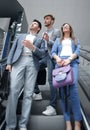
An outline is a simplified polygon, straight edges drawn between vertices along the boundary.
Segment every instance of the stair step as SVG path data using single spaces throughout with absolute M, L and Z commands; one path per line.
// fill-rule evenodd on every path
M 28 123 L 27 128 L 29 130 L 65 130 L 65 123 L 63 115 L 51 116 L 47 116 L 39 115 L 41 116 L 37 115 L 39 116 L 35 115 L 31 115 Z M 15 129 L 18 130 L 18 128 Z M 18 118 L 19 120 L 19 117 Z
M 42 115 L 42 113 L 46 108 L 49 104 L 49 100 L 43 100 L 39 101 L 33 101 L 32 104 L 31 111 L 31 115 Z M 60 103 L 60 102 L 58 99 L 57 102 L 56 109 L 57 115 L 62 115 L 62 109 Z M 20 114 L 21 113 L 21 109 L 22 101 L 19 101 L 18 105 L 17 114 Z
M 28 126 L 28 129 L 33 130 L 65 130 L 65 126 L 64 117 L 61 115 L 57 116 L 31 116 Z
M 50 90 L 41 90 L 42 98 L 43 98 L 43 100 L 50 100 Z M 59 92 L 57 91 L 57 99 L 60 99 L 60 97 L 59 97 Z M 20 96 L 19 100 L 22 100 L 23 97 L 23 92 L 22 95 Z M 57 89 L 58 90 L 58 89 Z

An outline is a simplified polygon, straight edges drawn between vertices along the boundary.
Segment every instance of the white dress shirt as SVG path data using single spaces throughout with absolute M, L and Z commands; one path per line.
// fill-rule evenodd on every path
M 32 52 L 29 48 L 25 47 L 24 47 L 23 51 L 23 55 L 32 55 Z M 31 40 L 29 41 L 33 43 L 36 36 L 31 34 L 29 34 L 27 35 L 25 40 Z

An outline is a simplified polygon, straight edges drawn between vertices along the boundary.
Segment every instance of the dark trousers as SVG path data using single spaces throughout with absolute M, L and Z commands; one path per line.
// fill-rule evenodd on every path
M 39 65 L 40 63 L 40 68 L 38 69 L 43 69 L 47 67 L 48 73 L 48 80 L 50 88 L 50 105 L 54 107 L 56 106 L 57 98 L 57 89 L 53 87 L 52 82 L 52 71 L 54 67 L 54 63 L 50 56 L 48 54 L 47 56 L 40 60 Z M 41 91 L 40 90 L 37 83 L 36 83 L 34 92 L 37 94 Z

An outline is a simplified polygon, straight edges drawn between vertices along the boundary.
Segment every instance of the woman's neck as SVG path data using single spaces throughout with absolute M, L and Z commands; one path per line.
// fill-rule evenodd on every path
M 70 39 L 70 34 L 65 34 L 64 37 L 64 39 Z

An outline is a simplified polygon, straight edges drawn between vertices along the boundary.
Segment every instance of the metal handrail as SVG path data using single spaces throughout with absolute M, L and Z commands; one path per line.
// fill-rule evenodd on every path
M 90 50 L 84 49 L 85 48 L 81 48 L 79 49 L 88 53 L 90 53 Z
M 90 56 L 87 55 L 83 52 L 81 52 L 80 55 L 82 57 L 88 61 L 90 61 Z

